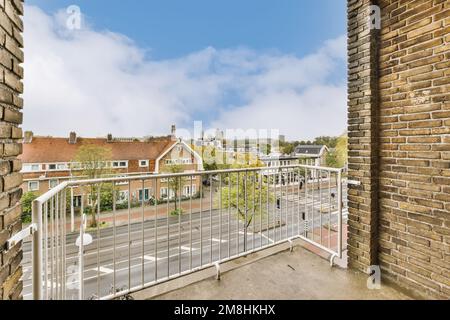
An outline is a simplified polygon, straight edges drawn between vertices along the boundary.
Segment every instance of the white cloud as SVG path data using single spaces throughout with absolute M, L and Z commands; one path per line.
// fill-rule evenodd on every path
M 345 64 L 345 36 L 328 41 L 315 53 L 302 58 L 277 52 L 258 52 L 245 48 L 222 50 L 209 48 L 172 60 L 153 60 L 147 57 L 145 51 L 123 35 L 106 31 L 100 32 L 88 27 L 75 32 L 67 32 L 61 12 L 51 17 L 35 6 L 26 6 L 25 23 L 26 30 L 25 35 L 25 109 L 24 128 L 40 134 L 67 135 L 72 129 L 85 136 L 103 136 L 109 132 L 119 136 L 135 136 L 167 134 L 171 124 L 176 123 L 180 127 L 192 128 L 194 120 L 201 120 L 206 114 L 211 125 L 223 128 L 251 128 L 278 129 L 289 137 L 303 139 L 325 134 L 338 134 L 344 131 L 346 119 L 346 96 L 345 81 L 330 85 L 330 77 Z M 234 96 L 232 104 L 227 96 Z

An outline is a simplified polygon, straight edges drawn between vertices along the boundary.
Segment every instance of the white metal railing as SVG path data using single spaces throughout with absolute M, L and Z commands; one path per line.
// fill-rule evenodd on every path
M 234 259 L 257 251 L 299 238 L 329 253 L 332 261 L 336 257 L 342 257 L 343 240 L 342 225 L 343 210 L 342 187 L 342 171 L 338 169 L 300 165 L 272 168 L 255 168 L 111 178 L 65 182 L 33 201 L 32 219 L 36 230 L 33 234 L 31 258 L 32 268 L 32 285 L 26 286 L 35 300 L 64 299 L 112 299 L 178 277 Z M 85 197 L 81 198 L 80 214 L 75 218 L 74 197 L 89 192 L 92 206 L 86 209 Z M 149 201 L 137 201 L 133 195 L 146 188 L 152 193 Z M 176 197 L 159 199 L 159 188 L 174 189 Z M 194 184 L 198 194 L 180 197 L 184 185 L 189 185 L 191 191 Z M 125 191 L 127 198 L 120 208 L 116 198 L 119 191 Z M 89 229 L 89 222 L 95 217 L 97 224 Z

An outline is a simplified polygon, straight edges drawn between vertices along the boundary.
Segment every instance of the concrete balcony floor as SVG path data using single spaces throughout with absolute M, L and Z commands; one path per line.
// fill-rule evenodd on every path
M 306 249 L 301 241 L 296 241 L 293 253 L 289 251 L 289 245 L 285 244 L 226 263 L 221 266 L 222 273 L 220 281 L 215 280 L 215 270 L 211 268 L 174 280 L 164 284 L 135 293 L 133 297 L 138 300 L 147 299 L 174 300 L 295 300 L 311 300 L 315 299 L 338 300 L 367 300 L 412 299 L 409 296 L 385 284 L 378 290 L 368 290 L 367 285 L 367 276 L 359 272 L 351 271 L 341 267 L 330 268 L 329 261 Z M 337 263 L 343 265 L 343 260 Z

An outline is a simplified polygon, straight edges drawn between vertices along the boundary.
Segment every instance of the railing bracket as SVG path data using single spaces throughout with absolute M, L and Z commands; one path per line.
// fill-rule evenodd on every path
M 33 233 L 37 231 L 37 226 L 36 224 L 32 224 L 27 227 L 21 231 L 16 234 L 6 242 L 6 251 L 8 251 L 12 248 L 18 243 L 33 235 Z
M 220 265 L 221 264 L 217 263 L 215 264 L 216 272 L 216 280 L 220 281 L 221 278 Z
M 293 243 L 292 239 L 288 239 L 288 241 L 290 245 L 290 251 L 292 254 L 293 250 Z
M 335 258 L 337 258 L 338 255 L 337 254 L 333 254 L 332 256 L 331 254 L 330 261 L 330 267 L 332 268 L 334 266 L 334 262 Z

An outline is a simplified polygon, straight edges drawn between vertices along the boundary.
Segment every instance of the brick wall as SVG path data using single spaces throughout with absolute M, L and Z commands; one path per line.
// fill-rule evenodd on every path
M 368 266 L 377 264 L 378 191 L 378 136 L 378 122 L 373 120 L 377 118 L 378 110 L 378 72 L 376 60 L 379 43 L 378 38 L 379 30 L 370 30 L 368 22 L 369 16 L 369 7 L 374 2 L 370 0 L 348 0 L 348 51 L 349 55 L 348 114 L 349 160 L 348 159 L 349 178 L 360 181 L 361 185 L 357 187 L 349 186 L 348 196 L 349 202 L 349 215 L 348 228 L 350 235 L 348 242 L 349 266 L 366 272 Z
M 377 82 L 367 91 L 378 93 L 379 99 L 365 99 L 379 114 L 369 112 L 371 126 L 359 118 L 363 109 L 366 90 L 360 90 L 352 96 L 352 88 L 359 85 L 369 72 L 359 70 L 353 79 L 355 67 L 350 62 L 349 103 L 350 162 L 353 170 L 349 174 L 355 179 L 363 178 L 362 187 L 350 187 L 350 213 L 349 249 L 350 265 L 364 271 L 369 262 L 382 265 L 383 277 L 431 298 L 450 298 L 450 292 L 450 43 L 450 2 L 446 0 L 379 0 L 382 14 L 382 27 L 379 33 L 372 31 L 372 39 L 380 45 L 368 58 L 349 48 L 350 60 L 356 56 L 359 64 L 369 65 L 368 60 L 376 63 L 378 75 Z M 366 164 L 368 158 L 362 151 L 361 137 L 375 149 L 375 171 L 371 171 Z M 355 9 L 357 2 L 363 12 L 365 1 L 353 1 L 349 0 L 349 26 L 362 15 Z M 375 193 L 379 199 L 378 203 L 366 203 L 364 197 Z M 369 236 L 368 231 L 377 228 L 376 237 Z M 374 122 L 379 128 L 369 133 L 367 128 L 375 128 Z M 372 193 L 367 189 L 373 185 L 377 187 Z M 362 35 L 364 31 L 357 30 L 358 36 Z
M 22 226 L 20 218 L 21 214 L 21 208 L 19 202 L 22 192 L 20 186 L 22 182 L 21 169 L 21 163 L 16 158 L 21 153 L 22 147 L 21 143 L 22 131 L 19 126 L 22 122 L 22 112 L 23 102 L 20 95 L 23 91 L 23 85 L 21 81 L 23 77 L 23 70 L 20 65 L 23 61 L 23 41 L 22 37 L 23 25 L 21 17 L 23 13 L 23 0 L 0 0 L 0 137 L 0 223 L 0 299 L 22 299 L 22 283 L 20 279 L 22 275 L 22 269 L 20 265 L 22 258 L 22 250 L 20 244 L 7 252 L 5 248 L 5 243 L 12 235 L 21 230 Z

